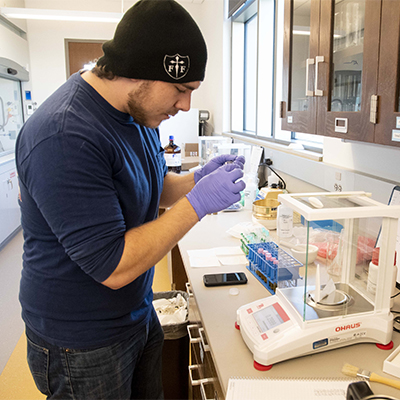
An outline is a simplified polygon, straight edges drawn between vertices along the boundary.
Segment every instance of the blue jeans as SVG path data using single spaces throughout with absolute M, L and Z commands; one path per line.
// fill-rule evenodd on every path
M 47 343 L 26 327 L 28 353 L 27 357 L 29 366 L 37 387 L 48 399 L 101 400 L 154 399 L 163 399 L 162 378 L 162 364 L 161 360 L 164 334 L 154 309 L 149 323 L 128 339 L 110 346 L 95 349 L 79 350 L 58 347 Z

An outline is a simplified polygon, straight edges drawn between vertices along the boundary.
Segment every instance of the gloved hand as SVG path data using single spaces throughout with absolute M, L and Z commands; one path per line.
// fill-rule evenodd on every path
M 245 160 L 244 156 L 237 156 L 229 154 L 223 154 L 212 159 L 205 165 L 201 169 L 194 171 L 194 179 L 196 184 L 200 179 L 214 171 L 229 161 L 235 163 L 237 167 L 241 168 L 243 171 Z
M 235 163 L 230 164 L 225 164 L 198 181 L 194 187 L 186 196 L 192 206 L 196 212 L 200 221 L 206 214 L 220 211 L 228 207 L 241 199 L 240 193 L 246 186 L 243 180 L 236 182 L 239 179 L 243 177 L 243 171 Z

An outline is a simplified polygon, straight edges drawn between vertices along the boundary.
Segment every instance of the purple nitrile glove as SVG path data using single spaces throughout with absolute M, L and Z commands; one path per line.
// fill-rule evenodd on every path
M 233 163 L 223 165 L 200 180 L 186 196 L 192 206 L 197 214 L 200 221 L 206 214 L 220 211 L 230 206 L 241 199 L 240 193 L 245 187 L 245 183 L 241 180 L 237 182 L 235 181 L 243 177 L 243 171 Z
M 223 154 L 212 159 L 205 165 L 201 169 L 194 171 L 194 179 L 196 184 L 200 179 L 214 171 L 223 165 L 227 162 L 232 162 L 242 169 L 244 168 L 245 158 L 242 156 L 237 157 L 237 156 L 229 154 Z
M 233 162 L 236 166 L 243 170 L 244 168 L 245 161 L 245 157 L 243 156 L 238 156 Z

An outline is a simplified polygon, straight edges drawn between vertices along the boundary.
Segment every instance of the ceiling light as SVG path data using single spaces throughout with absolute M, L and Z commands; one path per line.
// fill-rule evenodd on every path
M 11 19 L 27 19 L 42 20 L 65 21 L 97 22 L 110 22 L 117 23 L 121 20 L 123 13 L 98 12 L 88 11 L 64 10 L 35 9 L 27 8 L 23 8 L 1 7 L 0 10 L 1 15 Z

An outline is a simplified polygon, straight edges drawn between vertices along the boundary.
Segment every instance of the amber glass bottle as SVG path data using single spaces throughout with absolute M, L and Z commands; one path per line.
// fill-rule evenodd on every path
M 168 145 L 164 147 L 165 152 L 164 154 L 167 166 L 168 166 L 168 171 L 179 173 L 181 172 L 181 148 L 174 143 L 174 138 L 173 136 L 169 136 L 169 143 Z

